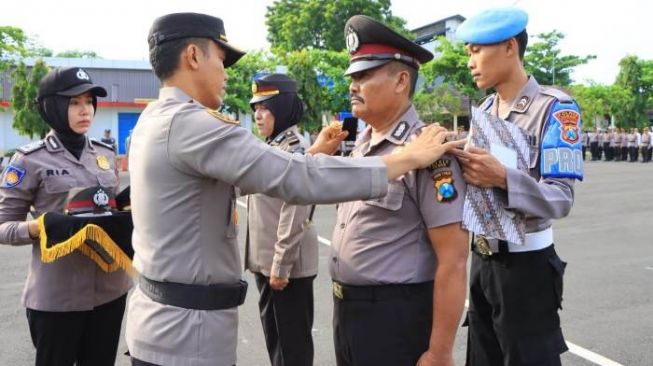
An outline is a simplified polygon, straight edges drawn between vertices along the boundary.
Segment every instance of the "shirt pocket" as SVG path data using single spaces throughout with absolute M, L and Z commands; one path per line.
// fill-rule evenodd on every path
M 119 181 L 114 171 L 104 171 L 97 173 L 97 180 L 99 185 L 112 191 L 115 191 L 115 188 L 119 186 Z
M 380 208 L 391 211 L 398 211 L 402 206 L 403 200 L 405 193 L 405 189 L 404 185 L 400 182 L 392 182 L 388 184 L 388 191 L 386 196 L 375 199 L 365 201 L 365 204 L 369 206 L 379 207 Z
M 61 194 L 66 193 L 78 186 L 76 179 L 70 175 L 65 175 L 63 176 L 51 176 L 44 178 L 43 183 L 45 192 L 49 194 Z

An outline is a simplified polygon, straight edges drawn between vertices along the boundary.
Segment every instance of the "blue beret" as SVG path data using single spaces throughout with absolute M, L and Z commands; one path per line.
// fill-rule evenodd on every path
M 528 22 L 528 17 L 527 13 L 520 9 L 513 7 L 503 7 L 490 9 L 466 20 L 457 28 L 456 35 L 458 39 L 470 44 L 492 44 L 504 41 L 519 34 L 525 29 Z

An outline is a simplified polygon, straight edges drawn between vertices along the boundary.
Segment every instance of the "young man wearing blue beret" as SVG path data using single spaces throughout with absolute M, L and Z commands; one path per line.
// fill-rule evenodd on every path
M 525 217 L 526 240 L 522 245 L 475 234 L 472 246 L 474 252 L 471 265 L 468 320 L 469 326 L 467 365 L 476 366 L 561 365 L 560 354 L 567 350 L 561 329 L 558 311 L 561 307 L 563 274 L 566 264 L 556 254 L 553 244 L 552 220 L 568 216 L 573 203 L 574 181 L 583 178 L 582 147 L 580 139 L 581 119 L 578 107 L 572 98 L 554 87 L 541 87 L 532 76 L 528 76 L 522 64 L 528 37 L 526 31 L 528 14 L 516 8 L 490 9 L 466 20 L 457 30 L 457 37 L 465 42 L 469 57 L 468 66 L 477 86 L 482 89 L 493 88 L 497 91 L 482 102 L 480 108 L 484 111 L 516 125 L 525 131 L 531 142 L 531 159 L 528 172 L 506 167 L 488 151 L 473 147 L 455 153 L 463 166 L 463 177 L 468 184 L 485 188 L 493 188 L 496 195 L 505 202 L 508 209 Z

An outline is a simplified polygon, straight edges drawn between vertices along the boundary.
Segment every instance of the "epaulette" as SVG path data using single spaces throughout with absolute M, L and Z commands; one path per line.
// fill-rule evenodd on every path
M 90 141 L 95 144 L 106 148 L 112 150 L 110 151 L 114 151 L 114 147 L 111 145 L 103 142 L 94 138 L 89 138 Z
M 540 90 L 541 93 L 547 95 L 551 96 L 555 98 L 562 103 L 570 103 L 575 102 L 573 98 L 563 91 L 554 87 L 541 87 Z
M 230 124 L 238 125 L 241 123 L 240 122 L 231 118 L 226 115 L 214 110 L 206 109 L 209 114 L 217 119 L 221 120 L 223 122 Z
M 39 140 L 17 148 L 17 151 L 21 152 L 22 154 L 27 155 L 39 150 L 45 147 L 45 143 L 43 140 Z

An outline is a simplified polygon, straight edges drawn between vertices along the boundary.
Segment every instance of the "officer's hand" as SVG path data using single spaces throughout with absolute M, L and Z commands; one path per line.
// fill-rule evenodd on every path
M 415 366 L 454 366 L 453 358 L 451 354 L 444 355 L 436 354 L 428 350 L 422 354 L 422 355 Z
M 269 282 L 270 286 L 273 290 L 282 291 L 288 284 L 289 283 L 289 279 L 287 278 L 283 278 L 272 275 L 271 274 Z
M 507 175 L 506 168 L 492 155 L 485 150 L 477 147 L 469 147 L 465 150 L 456 150 L 452 151 L 453 155 L 457 156 L 463 170 L 463 178 L 467 183 L 478 187 L 487 188 L 498 187 L 506 190 L 507 183 L 506 180 Z
M 348 133 L 332 126 L 327 126 L 322 129 L 316 140 L 312 146 L 308 150 L 307 148 L 307 153 L 314 154 L 322 153 L 330 155 L 334 154 L 339 148 L 342 141 L 347 137 Z
M 448 135 L 447 129 L 436 124 L 432 124 L 422 129 L 420 135 L 412 139 L 410 143 L 405 146 L 402 152 L 409 154 L 414 158 L 418 168 L 425 168 L 438 159 L 443 155 L 459 146 L 465 145 L 466 140 L 460 140 L 444 142 Z
M 30 238 L 35 239 L 39 238 L 40 234 L 38 223 L 36 220 L 32 220 L 27 222 L 28 226 L 28 231 Z

